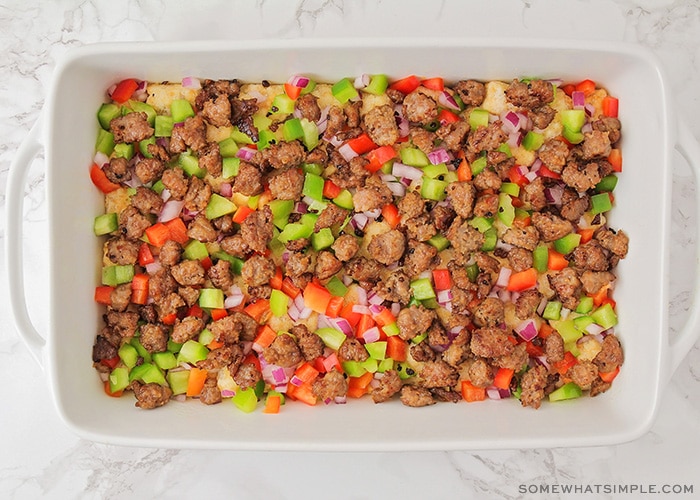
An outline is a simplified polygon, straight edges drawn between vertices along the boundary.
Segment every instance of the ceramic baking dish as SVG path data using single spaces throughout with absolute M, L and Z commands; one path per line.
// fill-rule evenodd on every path
M 668 337 L 668 245 L 672 150 L 677 147 L 697 173 L 700 166 L 700 147 L 685 127 L 678 127 L 664 76 L 656 57 L 636 46 L 609 43 L 496 40 L 355 40 L 336 39 L 145 44 L 106 44 L 81 47 L 69 53 L 58 67 L 44 113 L 20 148 L 11 167 L 7 197 L 7 249 L 10 296 L 19 333 L 48 375 L 49 390 L 65 423 L 83 438 L 115 444 L 166 447 L 280 450 L 433 450 L 576 446 L 617 443 L 635 439 L 651 426 L 663 387 L 700 332 L 700 315 L 695 303 L 688 322 L 675 340 Z M 611 390 L 599 397 L 543 405 L 538 411 L 521 408 L 517 400 L 435 405 L 414 410 L 396 401 L 375 406 L 368 397 L 341 405 L 309 407 L 302 404 L 286 405 L 280 415 L 244 414 L 227 402 L 211 407 L 194 402 L 170 404 L 153 412 L 134 409 L 134 398 L 107 398 L 91 363 L 91 348 L 102 314 L 91 298 L 100 272 L 100 241 L 92 233 L 93 217 L 101 211 L 102 199 L 88 177 L 95 139 L 95 113 L 109 85 L 128 76 L 152 81 L 175 80 L 191 75 L 215 79 L 234 77 L 244 81 L 283 81 L 296 72 L 329 82 L 363 73 L 385 73 L 396 79 L 410 74 L 439 75 L 452 82 L 465 77 L 485 80 L 532 76 L 576 81 L 591 77 L 620 99 L 624 164 L 611 225 L 625 230 L 632 239 L 628 257 L 620 263 L 616 293 L 619 315 L 618 332 L 626 353 L 625 365 Z M 49 330 L 38 334 L 26 312 L 22 267 L 22 206 L 25 177 L 34 155 L 45 150 L 50 246 Z

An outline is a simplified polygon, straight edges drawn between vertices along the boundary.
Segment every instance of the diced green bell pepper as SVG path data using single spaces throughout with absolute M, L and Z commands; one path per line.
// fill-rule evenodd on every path
M 221 250 L 211 255 L 214 258 L 228 261 L 231 265 L 230 268 L 232 272 L 236 275 L 240 275 L 244 261 L 237 257 L 231 255 Z
M 365 347 L 371 358 L 380 361 L 386 358 L 387 341 L 376 341 L 376 342 L 366 343 Z
M 183 253 L 183 257 L 189 260 L 202 260 L 209 256 L 206 244 L 197 240 L 191 240 L 184 248 Z
M 232 213 L 236 211 L 238 207 L 230 200 L 216 193 L 211 196 L 206 208 L 205 209 L 205 215 L 210 220 L 215 219 L 224 215 Z
M 187 118 L 195 116 L 194 111 L 189 101 L 185 99 L 174 99 L 171 103 L 171 115 L 174 123 L 184 122 Z
M 293 210 L 295 204 L 293 200 L 278 200 L 276 199 L 269 202 L 269 204 L 273 217 L 273 224 L 280 229 L 283 229 L 287 224 L 289 217 Z
M 501 185 L 500 192 L 508 194 L 515 197 L 519 196 L 520 192 L 520 186 L 517 184 L 509 182 L 503 182 Z
M 181 370 L 179 371 L 169 371 L 166 378 L 170 387 L 174 395 L 185 394 L 187 390 L 189 380 L 190 370 Z
M 554 327 L 561 336 L 565 344 L 568 344 L 576 341 L 583 336 L 583 332 L 577 328 L 573 320 L 574 319 L 565 319 L 567 320 L 552 321 L 551 325 Z
M 330 228 L 324 228 L 311 235 L 311 243 L 314 250 L 319 251 L 330 247 L 333 243 L 335 239 L 332 232 Z
M 166 381 L 160 369 L 155 365 L 150 362 L 144 362 L 144 363 L 133 368 L 129 374 L 129 382 L 140 381 L 146 384 L 153 383 L 161 385 L 165 385 Z
M 559 320 L 561 315 L 562 305 L 561 301 L 548 301 L 542 314 L 542 318 L 549 320 Z
M 139 142 L 139 150 L 144 157 L 149 158 L 153 158 L 153 156 L 148 150 L 148 146 L 152 144 L 156 144 L 156 140 L 155 136 L 152 136 Z
M 369 84 L 362 91 L 372 94 L 377 95 L 381 95 L 385 93 L 388 86 L 388 77 L 383 74 L 378 74 L 374 75 L 371 75 Z
M 553 402 L 570 399 L 574 399 L 579 397 L 582 395 L 582 391 L 580 387 L 573 382 L 570 382 L 566 384 L 550 393 L 548 397 L 550 402 Z
M 275 113 L 289 114 L 293 112 L 295 108 L 295 101 L 290 98 L 286 93 L 281 93 L 274 97 L 271 105 L 270 112 Z
M 163 184 L 161 179 L 159 179 L 152 185 L 151 189 L 156 193 L 160 195 L 163 191 L 165 188 L 164 184 Z
M 181 153 L 178 158 L 178 162 L 179 166 L 183 169 L 185 173 L 192 177 L 204 178 L 207 172 L 206 169 L 199 166 L 198 158 L 192 154 L 186 153 Z
M 118 215 L 115 213 L 106 213 L 95 217 L 93 227 L 95 235 L 99 236 L 111 233 L 118 229 Z
M 615 188 L 617 184 L 618 179 L 615 174 L 609 174 L 602 179 L 595 187 L 596 191 L 601 192 L 612 192 Z
M 343 78 L 334 84 L 331 89 L 332 94 L 342 105 L 350 100 L 359 97 L 358 91 L 354 87 L 353 82 L 347 78 Z
M 597 324 L 606 329 L 610 328 L 616 325 L 618 321 L 615 311 L 610 303 L 605 303 L 590 314 L 590 315 Z
M 352 195 L 349 190 L 345 189 L 338 193 L 340 194 L 333 199 L 333 203 L 340 207 L 349 210 L 353 210 L 354 206 Z
M 424 152 L 417 148 L 408 147 L 400 150 L 399 154 L 400 154 L 401 163 L 411 166 L 422 168 L 431 164 L 427 156 Z
M 378 362 L 377 372 L 381 373 L 385 373 L 386 371 L 391 370 L 394 368 L 394 360 L 390 358 L 386 358 Z
M 346 361 L 342 363 L 343 370 L 348 376 L 353 377 L 359 377 L 365 374 L 367 371 L 362 362 L 354 361 Z
M 313 199 L 319 201 L 323 201 L 323 190 L 325 182 L 323 178 L 319 175 L 314 174 L 310 173 L 306 173 L 302 192 L 304 196 L 308 196 Z
M 95 150 L 109 156 L 111 155 L 114 149 L 115 142 L 114 141 L 114 137 L 112 133 L 101 128 L 98 132 L 95 148 Z
M 145 348 L 141 343 L 138 337 L 133 337 L 129 343 L 137 350 L 138 356 L 142 358 L 146 362 L 152 362 L 152 356 Z
M 595 322 L 591 316 L 585 315 L 581 315 L 583 316 L 578 316 L 573 319 L 574 324 L 580 331 L 584 332 L 588 326 Z
M 479 127 L 487 127 L 489 124 L 489 113 L 486 109 L 476 108 L 470 112 L 469 117 L 469 123 L 471 130 L 475 130 Z
M 155 137 L 171 137 L 174 126 L 174 122 L 172 116 L 163 115 L 159 115 L 155 117 Z
M 558 252 L 564 255 L 567 255 L 573 251 L 579 244 L 581 239 L 581 235 L 577 233 L 570 233 L 558 239 L 553 242 L 554 249 Z
M 214 340 L 215 340 L 215 336 L 213 332 L 205 327 L 200 333 L 197 338 L 197 341 L 202 344 L 206 346 Z
M 437 234 L 430 238 L 427 242 L 431 245 L 435 247 L 439 252 L 447 248 L 451 244 L 448 238 L 441 234 Z
M 466 266 L 466 270 L 469 280 L 473 283 L 475 282 L 479 274 L 480 270 L 477 264 L 473 262 L 473 264 Z
M 179 353 L 180 350 L 182 346 L 182 343 L 178 343 L 173 341 L 174 340 L 168 340 L 167 345 L 167 350 L 172 353 L 175 354 Z
M 489 218 L 479 216 L 475 217 L 469 221 L 469 224 L 480 232 L 484 233 L 492 227 L 493 221 Z
M 362 368 L 364 368 L 366 372 L 372 373 L 376 373 L 378 369 L 378 360 L 373 358 L 370 356 L 368 359 L 362 362 L 361 363 Z
M 109 265 L 102 268 L 102 285 L 115 286 L 122 284 L 132 282 L 134 275 L 134 265 Z
M 301 124 L 301 119 L 294 117 L 296 118 L 291 118 L 284 122 L 282 129 L 283 137 L 285 141 L 289 142 L 304 137 L 304 131 Z
M 448 183 L 438 179 L 434 179 L 424 176 L 422 179 L 421 196 L 426 199 L 437 201 L 442 201 L 447 197 L 446 190 Z
M 508 143 L 502 143 L 497 149 L 497 151 L 502 152 L 506 154 L 508 158 L 512 157 L 512 152 Z
M 266 129 L 259 130 L 258 136 L 260 138 L 256 144 L 258 150 L 264 150 L 272 144 L 276 144 L 277 140 L 275 133 Z
M 475 176 L 482 172 L 487 165 L 487 159 L 484 155 L 479 157 L 472 162 L 470 166 L 471 170 L 473 176 Z
M 344 333 L 337 329 L 328 327 L 329 328 L 319 328 L 314 332 L 319 336 L 326 346 L 334 350 L 339 349 L 342 344 L 345 340 L 346 336 Z
M 548 247 L 544 244 L 539 244 L 533 252 L 533 266 L 539 273 L 543 273 L 548 270 L 548 266 L 549 252 Z
M 610 196 L 606 191 L 602 193 L 596 194 L 591 196 L 591 213 L 595 215 L 609 211 L 612 207 Z
M 587 314 L 592 311 L 594 305 L 594 301 L 592 297 L 586 296 L 582 296 L 579 301 L 579 303 L 575 311 L 576 312 L 582 314 Z
M 424 175 L 432 179 L 435 179 L 445 175 L 449 172 L 445 163 L 441 163 L 436 165 L 430 164 L 423 168 Z
M 575 132 L 579 132 L 585 123 L 586 119 L 585 111 L 582 109 L 573 109 L 569 110 L 564 110 L 560 111 L 561 122 L 563 126 L 571 131 Z
M 198 303 L 201 308 L 216 309 L 220 309 L 224 308 L 224 295 L 222 290 L 217 288 L 202 288 L 200 291 Z
M 493 251 L 496 246 L 498 238 L 497 232 L 495 228 L 492 227 L 483 233 L 484 235 L 484 242 L 482 246 L 481 250 L 485 252 Z
M 110 131 L 110 121 L 121 116 L 121 107 L 115 104 L 111 103 L 106 103 L 102 104 L 98 111 L 97 116 L 99 123 L 103 130 Z
M 584 134 L 579 131 L 573 131 L 564 126 L 562 133 L 562 135 L 570 144 L 578 144 L 582 142 L 584 138 Z
M 400 330 L 396 322 L 383 326 L 381 329 L 387 336 L 394 336 L 399 334 Z
M 122 362 L 130 369 L 137 365 L 136 364 L 138 360 L 139 355 L 137 349 L 129 343 L 125 343 L 120 346 L 118 351 L 118 355 Z
M 277 289 L 273 289 L 271 293 L 269 302 L 270 306 L 270 310 L 275 317 L 281 317 L 286 315 L 288 311 L 289 303 L 290 299 L 285 293 Z
M 534 151 L 540 148 L 544 143 L 544 138 L 543 134 L 531 131 L 529 131 L 522 140 L 521 144 L 523 148 L 529 151 Z
M 234 157 L 224 157 L 222 160 L 222 177 L 228 179 L 237 176 L 239 171 L 240 163 L 240 158 Z
M 302 118 L 300 121 L 303 133 L 302 141 L 308 151 L 312 150 L 318 145 L 319 141 L 319 132 L 316 123 L 312 122 L 305 118 Z
M 511 227 L 515 217 L 515 210 L 512 203 L 512 199 L 510 195 L 506 193 L 499 193 L 499 203 L 497 215 L 503 224 L 508 227 Z
M 344 297 L 347 293 L 348 289 L 346 285 L 336 276 L 333 276 L 325 285 L 327 289 L 332 295 L 340 297 Z
M 152 355 L 153 362 L 162 370 L 168 370 L 174 368 L 179 365 L 178 364 L 175 356 L 172 352 L 166 351 L 162 352 L 159 352 Z
M 311 173 L 319 176 L 323 174 L 324 170 L 324 169 L 323 165 L 315 163 L 305 163 L 302 165 L 302 169 L 304 173 Z
M 250 413 L 254 411 L 257 405 L 258 400 L 254 388 L 250 387 L 245 389 L 239 389 L 236 393 L 231 399 L 233 403 L 237 408 L 245 413 Z
M 134 148 L 133 144 L 129 143 L 119 143 L 115 144 L 113 153 L 115 157 L 119 158 L 120 157 L 129 160 L 133 157 L 134 153 Z
M 127 388 L 130 382 L 129 379 L 129 373 L 127 368 L 123 367 L 115 367 L 111 372 L 109 376 L 109 384 L 110 392 L 114 393 L 123 390 Z
M 412 377 L 416 375 L 416 371 L 412 368 L 406 363 L 396 363 L 396 370 L 399 376 L 403 380 L 405 380 Z
M 178 363 L 185 362 L 191 364 L 195 364 L 199 361 L 206 359 L 209 349 L 202 344 L 194 340 L 188 340 L 183 344 L 177 357 Z
M 279 241 L 283 243 L 304 238 L 309 238 L 313 233 L 313 228 L 301 223 L 288 223 L 283 229 L 280 233 L 278 237 Z
M 234 127 L 230 136 L 236 143 L 241 144 L 247 145 L 254 144 L 252 140 L 249 136 L 238 129 L 238 127 Z
M 429 278 L 420 278 L 415 280 L 410 283 L 410 287 L 412 291 L 412 295 L 418 300 L 424 300 L 429 299 L 437 297 L 436 296 L 433 286 Z
M 238 152 L 239 148 L 236 142 L 233 138 L 229 137 L 218 143 L 220 152 L 222 158 L 234 158 Z

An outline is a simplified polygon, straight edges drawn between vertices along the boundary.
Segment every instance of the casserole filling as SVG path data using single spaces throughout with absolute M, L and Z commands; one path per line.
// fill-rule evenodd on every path
M 111 397 L 130 391 L 141 409 L 191 397 L 212 405 L 229 398 L 242 411 L 252 411 L 264 400 L 264 412 L 276 413 L 287 398 L 310 405 L 340 403 L 367 395 L 377 404 L 394 398 L 411 407 L 447 402 L 513 398 L 536 409 L 544 398 L 555 401 L 606 392 L 624 360 L 615 330 L 614 269 L 627 252 L 628 237 L 606 223 L 621 165 L 618 101 L 589 79 L 573 85 L 530 78 L 509 82 L 407 77 L 393 82 L 384 75 L 366 75 L 325 85 L 298 74 L 284 84 L 185 79 L 180 83 L 149 83 L 129 78 L 112 87 L 97 114 L 100 126 L 90 178 L 105 195 L 105 211 L 95 218 L 94 233 L 104 239 L 102 279 L 94 299 L 105 306 L 104 324 L 93 345 L 93 361 Z

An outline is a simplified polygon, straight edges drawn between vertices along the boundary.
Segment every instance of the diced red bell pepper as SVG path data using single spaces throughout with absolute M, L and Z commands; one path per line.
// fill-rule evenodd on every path
M 392 203 L 383 206 L 381 211 L 384 221 L 391 226 L 392 229 L 397 227 L 400 222 L 400 217 L 397 206 Z
M 461 119 L 458 115 L 451 111 L 443 108 L 438 115 L 438 120 L 442 126 L 443 125 L 457 122 Z
M 397 335 L 387 337 L 387 341 L 386 356 L 397 361 L 401 362 L 406 361 L 407 357 L 408 349 L 408 345 L 406 341 L 405 341 Z
M 449 290 L 452 286 L 450 272 L 448 269 L 444 268 L 442 269 L 435 269 L 432 271 L 434 284 L 436 290 Z
M 596 89 L 596 83 L 590 79 L 586 79 L 575 85 L 575 90 L 578 91 L 584 92 L 585 96 L 590 96 Z
M 396 157 L 396 152 L 391 145 L 384 145 L 372 150 L 368 152 L 366 157 L 369 162 L 364 168 L 373 173 L 379 170 L 387 162 L 395 157 Z
M 240 224 L 251 214 L 254 210 L 247 205 L 243 205 L 238 208 L 233 217 L 233 222 Z
M 155 262 L 155 259 L 148 244 L 144 242 L 140 245 L 138 256 L 138 262 L 141 267 L 145 266 L 154 262 Z
M 444 82 L 443 78 L 439 77 L 434 77 L 432 78 L 425 79 L 421 81 L 421 85 L 426 88 L 437 91 L 444 91 Z
M 416 75 L 411 75 L 394 82 L 388 87 L 393 90 L 398 90 L 404 94 L 408 94 L 412 92 L 420 86 L 421 81 Z
M 323 197 L 330 199 L 334 199 L 341 193 L 341 188 L 336 185 L 333 181 L 327 179 L 324 184 L 323 193 Z
M 618 114 L 619 100 L 616 98 L 611 96 L 607 96 L 603 98 L 601 105 L 602 105 L 602 112 L 604 116 L 617 118 Z
M 367 133 L 363 133 L 358 136 L 354 138 L 348 140 L 347 143 L 353 151 L 360 155 L 371 151 L 377 148 L 377 146 L 371 139 Z
M 120 185 L 114 183 L 109 180 L 104 172 L 97 164 L 93 163 L 90 172 L 90 177 L 94 185 L 101 191 L 106 194 L 120 188 Z
M 103 285 L 105 286 L 97 286 L 95 289 L 94 298 L 95 302 L 106 305 L 111 305 L 112 301 L 111 300 L 111 293 L 114 289 L 114 287 Z
M 120 104 L 127 102 L 132 96 L 138 87 L 138 83 L 135 79 L 132 78 L 123 80 L 117 84 L 111 96 L 112 100 Z
M 285 92 L 291 100 L 296 100 L 300 95 L 303 89 L 303 88 L 295 86 L 291 84 L 285 82 L 284 86 Z

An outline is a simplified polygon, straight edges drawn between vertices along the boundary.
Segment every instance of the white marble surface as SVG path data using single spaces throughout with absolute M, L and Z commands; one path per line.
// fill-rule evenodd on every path
M 693 348 L 662 395 L 661 409 L 652 430 L 634 442 L 616 446 L 576 449 L 377 454 L 283 453 L 138 449 L 96 444 L 77 438 L 62 424 L 47 393 L 47 379 L 17 335 L 7 306 L 2 306 L 0 316 L 0 498 L 179 498 L 194 495 L 216 498 L 448 498 L 615 498 L 611 493 L 572 495 L 561 493 L 523 495 L 521 485 L 544 483 L 566 485 L 693 485 L 696 498 L 700 493 L 700 350 Z M 4 194 L 11 158 L 42 108 L 56 61 L 70 47 L 99 41 L 239 38 L 426 35 L 431 36 L 509 36 L 561 38 L 635 41 L 654 50 L 662 59 L 681 114 L 688 119 L 693 135 L 700 139 L 700 7 L 697 0 L 560 0 L 424 1 L 258 0 L 221 2 L 64 0 L 60 1 L 0 0 L 0 186 L 1 238 L 5 237 Z M 670 309 L 672 332 L 681 328 L 692 300 L 692 278 L 696 243 L 695 182 L 679 154 L 674 155 Z M 45 329 L 47 294 L 40 286 L 47 269 L 47 231 L 43 165 L 40 157 L 30 171 L 25 200 L 26 275 L 31 315 L 39 330 Z M 0 303 L 7 304 L 9 290 L 2 286 Z M 7 281 L 4 257 L 0 281 Z

